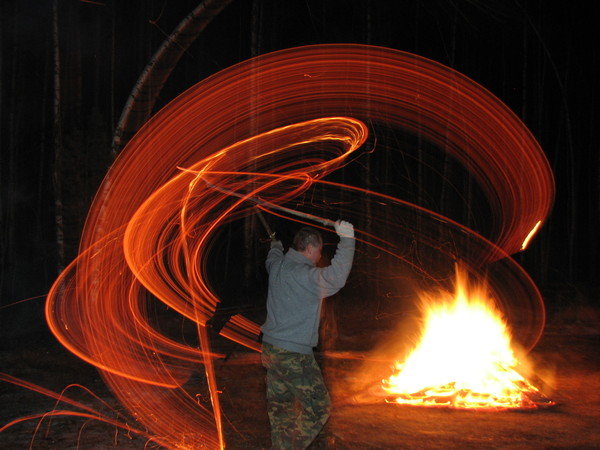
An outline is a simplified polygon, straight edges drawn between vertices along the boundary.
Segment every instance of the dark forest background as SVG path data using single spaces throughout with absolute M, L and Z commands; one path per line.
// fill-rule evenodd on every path
M 253 56 L 293 46 L 349 42 L 385 46 L 425 56 L 464 73 L 499 97 L 524 121 L 544 149 L 556 176 L 557 196 L 552 216 L 525 254 L 516 255 L 552 303 L 580 301 L 582 295 L 592 302 L 599 272 L 600 161 L 598 151 L 600 60 L 598 46 L 600 39 L 594 2 L 562 2 L 502 0 L 413 0 L 409 1 L 325 0 L 231 0 L 220 10 L 182 55 L 155 100 L 154 111 L 197 82 L 222 69 Z M 113 135 L 128 96 L 152 56 L 182 20 L 201 3 L 196 0 L 12 0 L 0 2 L 0 133 L 1 155 L 0 178 L 0 313 L 5 331 L 42 328 L 43 296 L 61 269 L 76 256 L 79 237 L 91 200 L 120 147 L 114 148 Z M 363 170 L 354 174 L 353 184 L 373 187 L 390 181 Z M 449 208 L 442 199 L 436 199 L 439 209 Z

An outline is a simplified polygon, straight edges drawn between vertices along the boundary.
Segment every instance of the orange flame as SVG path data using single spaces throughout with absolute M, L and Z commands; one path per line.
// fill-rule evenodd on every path
M 511 334 L 501 313 L 489 297 L 484 286 L 469 288 L 465 274 L 457 271 L 456 293 L 442 293 L 436 299 L 423 297 L 424 327 L 418 344 L 404 362 L 395 363 L 395 373 L 383 382 L 383 389 L 390 394 L 396 403 L 423 406 L 445 406 L 474 409 L 505 409 L 512 408 L 527 409 L 552 404 L 516 370 L 522 366 L 511 346 Z

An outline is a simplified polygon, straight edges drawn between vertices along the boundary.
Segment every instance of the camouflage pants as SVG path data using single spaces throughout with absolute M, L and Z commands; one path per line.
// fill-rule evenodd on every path
M 272 448 L 281 449 L 304 449 L 312 442 L 319 433 L 329 417 L 330 411 L 330 398 L 319 367 L 313 355 L 308 355 L 287 351 L 263 342 L 262 347 L 262 362 L 267 371 L 266 377 L 268 412 L 271 428 Z

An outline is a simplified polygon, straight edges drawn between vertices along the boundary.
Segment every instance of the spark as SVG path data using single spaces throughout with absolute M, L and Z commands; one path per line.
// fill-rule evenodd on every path
M 541 226 L 543 221 L 539 220 L 533 228 L 529 233 L 523 242 L 521 248 L 521 250 L 525 250 L 533 237 L 537 232 Z

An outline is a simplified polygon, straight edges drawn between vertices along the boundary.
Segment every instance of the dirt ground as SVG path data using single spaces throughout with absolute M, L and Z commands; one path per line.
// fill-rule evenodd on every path
M 356 391 L 356 380 L 365 354 L 358 351 L 374 335 L 340 335 L 341 348 L 320 358 L 334 404 L 334 409 L 327 432 L 336 436 L 332 448 L 348 449 L 445 448 L 600 448 L 600 369 L 598 324 L 567 323 L 549 324 L 541 341 L 531 354 L 545 392 L 557 405 L 545 410 L 492 412 L 451 410 L 400 406 L 380 401 L 357 401 L 361 393 Z M 215 342 L 217 349 L 228 354 L 228 358 L 217 362 L 216 369 L 224 415 L 225 438 L 228 448 L 270 448 L 269 429 L 264 397 L 264 374 L 257 355 L 222 339 Z M 30 420 L 11 427 L 0 434 L 0 448 L 13 449 L 29 448 L 42 449 L 156 448 L 146 439 L 102 423 L 75 417 L 58 417 L 45 420 L 36 432 L 40 420 Z M 71 382 L 84 385 L 118 411 L 120 407 L 93 368 L 73 357 L 49 338 L 20 350 L 3 351 L 0 355 L 0 370 L 4 372 L 59 392 Z M 52 411 L 56 402 L 37 393 L 5 383 L 0 383 L 0 427 L 16 418 Z M 319 438 L 311 448 L 326 448 L 325 439 Z M 89 396 L 91 404 L 98 405 Z

